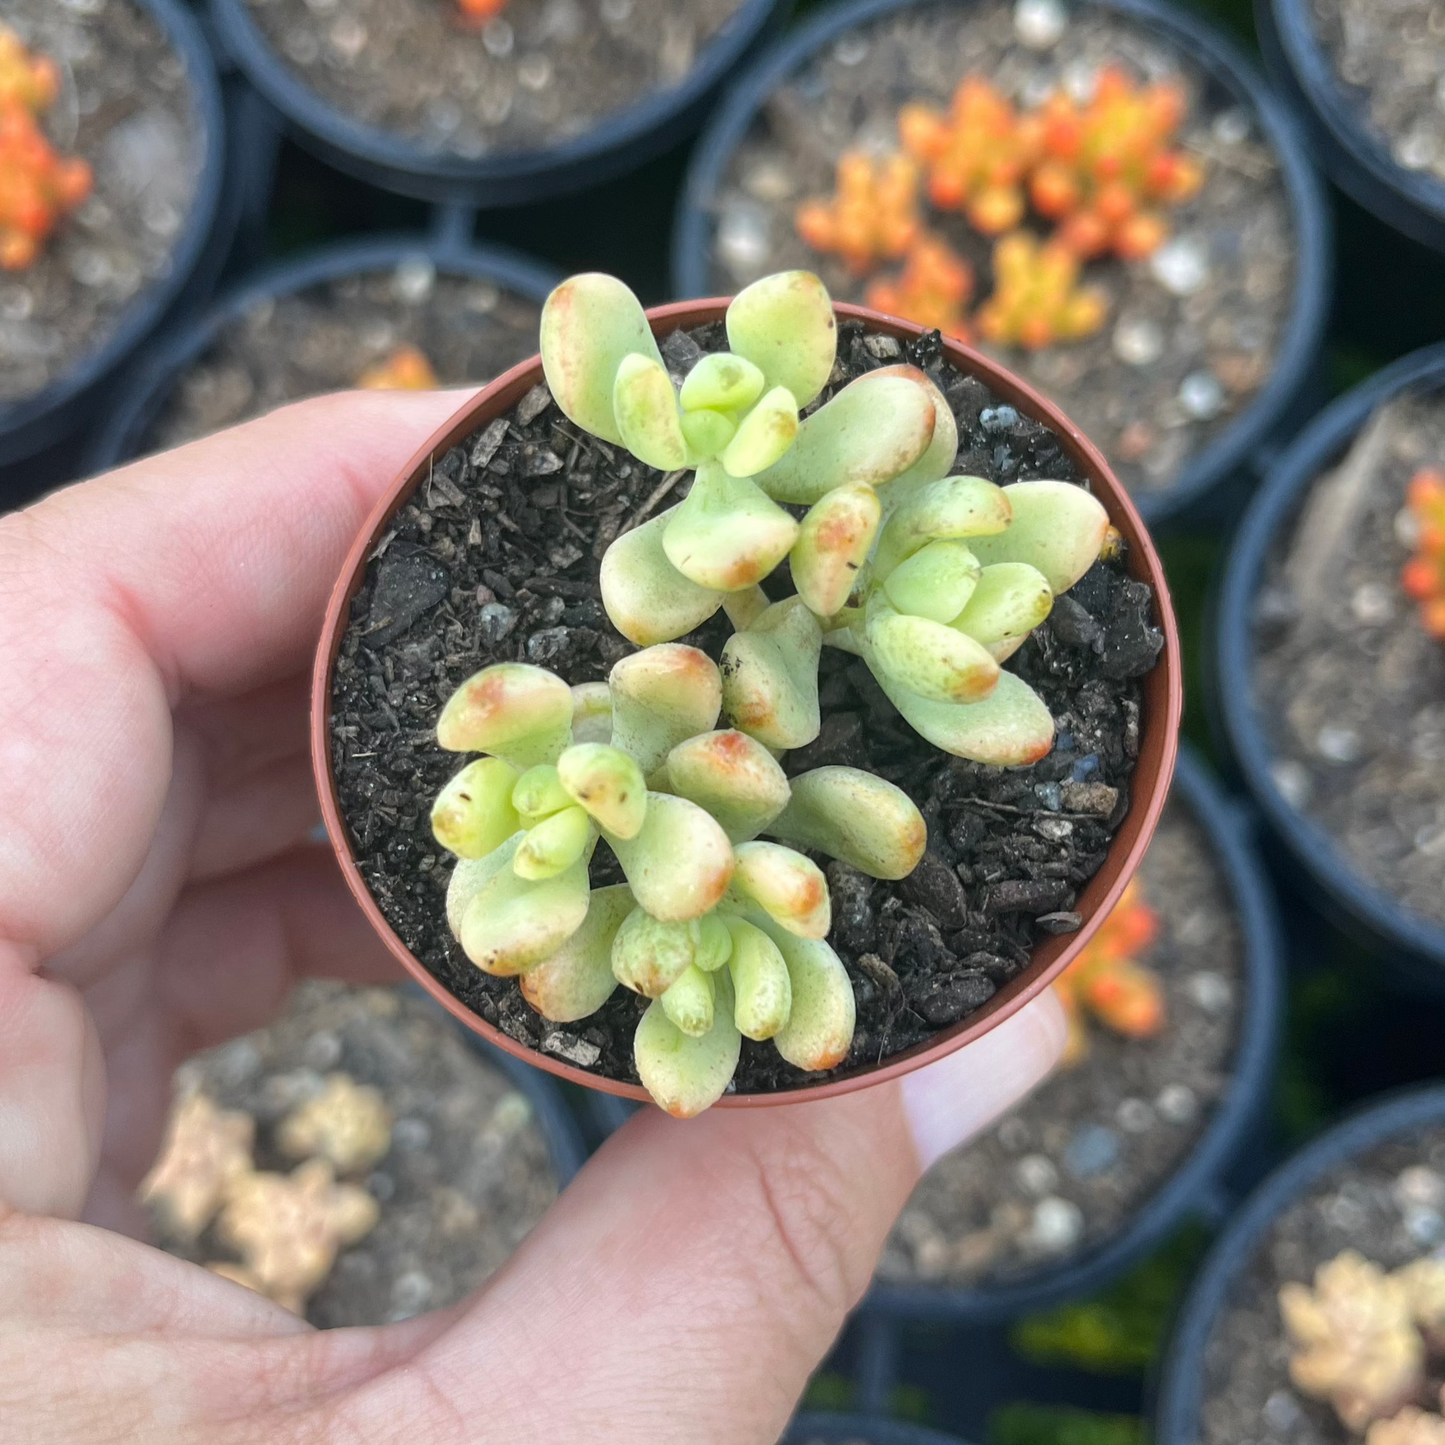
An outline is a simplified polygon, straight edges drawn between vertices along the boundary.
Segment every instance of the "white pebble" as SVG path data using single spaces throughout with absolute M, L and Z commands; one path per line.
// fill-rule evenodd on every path
M 1164 337 L 1162 328 L 1151 319 L 1122 317 L 1113 332 L 1113 348 L 1117 356 L 1128 365 L 1139 367 L 1147 366 L 1158 360 L 1164 349 Z
M 525 57 L 519 65 L 517 73 L 518 81 L 524 88 L 534 91 L 540 91 L 550 84 L 553 74 L 553 67 L 549 58 L 540 54 L 532 54 Z
M 1400 138 L 1393 148 L 1394 159 L 1403 167 L 1412 170 L 1423 170 L 1430 167 L 1439 153 L 1439 143 L 1436 136 L 1427 131 L 1417 129 Z
M 1131 1133 L 1143 1133 L 1152 1128 L 1156 1121 L 1155 1112 L 1145 1100 L 1131 1097 L 1122 1101 L 1116 1111 L 1116 1119 L 1121 1128 Z
M 482 44 L 489 54 L 497 58 L 504 58 L 511 54 L 515 41 L 515 34 L 512 27 L 505 19 L 497 18 L 490 21 L 482 30 Z
M 1198 420 L 1210 420 L 1222 412 L 1226 398 L 1222 385 L 1213 373 L 1202 369 L 1188 374 L 1180 385 L 1178 399 L 1185 412 L 1192 418 Z
M 853 32 L 843 37 L 835 44 L 833 53 L 836 61 L 846 67 L 853 67 L 861 63 L 867 56 L 869 49 L 868 41 L 861 33 Z
M 432 1298 L 433 1283 L 429 1276 L 416 1269 L 402 1274 L 394 1281 L 391 1292 L 393 1310 L 418 1314 Z
M 1015 1176 L 1020 1187 L 1026 1193 L 1036 1197 L 1047 1196 L 1056 1187 L 1058 1179 L 1057 1169 L 1051 1160 L 1042 1154 L 1030 1154 L 1019 1160 L 1015 1168 Z
M 1028 1236 L 1029 1242 L 1041 1252 L 1056 1254 L 1064 1252 L 1077 1243 L 1083 1234 L 1084 1221 L 1082 1212 L 1077 1205 L 1059 1196 L 1050 1196 L 1040 1201 L 1035 1207 Z
M 1268 1397 L 1262 1412 L 1268 1425 L 1276 1432 L 1285 1433 L 1292 1431 L 1301 1418 L 1303 1413 L 1300 1406 L 1292 1394 L 1284 1390 L 1277 1390 Z
M 1402 1207 L 1413 1205 L 1439 1209 L 1445 1208 L 1445 1178 L 1435 1171 L 1425 1166 L 1416 1165 L 1405 1168 L 1396 1178 L 1392 1190 L 1395 1199 Z
M 770 253 L 768 221 L 765 213 L 757 208 L 735 205 L 724 212 L 718 227 L 717 248 L 724 263 L 738 280 L 751 280 L 761 274 L 768 261 Z
M 396 267 L 393 276 L 393 291 L 400 300 L 413 304 L 426 300 L 431 294 L 436 282 L 436 267 L 431 260 L 423 256 L 415 256 L 403 260 Z
M 1177 296 L 1195 295 L 1207 284 L 1210 274 L 1207 246 L 1198 238 L 1180 236 L 1160 247 L 1150 260 L 1151 273 L 1166 290 Z
M 1272 763 L 1270 769 L 1271 777 L 1284 800 L 1293 808 L 1302 809 L 1308 804 L 1313 792 L 1313 783 L 1309 772 L 1304 765 L 1294 759 L 1281 759 Z
M 1223 1013 L 1232 1003 L 1234 992 L 1232 984 L 1222 975 L 1213 971 L 1203 970 L 1192 974 L 1185 984 L 1186 990 L 1195 1003 L 1208 1014 L 1215 1015 Z
M 1425 1247 L 1434 1247 L 1445 1235 L 1445 1219 L 1438 1210 L 1414 1204 L 1403 1211 L 1405 1230 L 1416 1243 Z
M 1068 14 L 1061 0 L 1017 0 L 1013 18 L 1015 34 L 1020 42 L 1031 49 L 1044 50 L 1051 48 L 1062 38 L 1068 27 Z
M 1375 582 L 1360 585 L 1351 596 L 1351 609 L 1356 620 L 1365 625 L 1378 625 L 1389 622 L 1394 618 L 1396 609 L 1393 589 L 1382 583 Z
M 1214 122 L 1212 129 L 1214 138 L 1222 144 L 1230 146 L 1240 144 L 1248 137 L 1250 130 L 1250 120 L 1248 115 L 1243 109 L 1235 108 L 1221 112 Z
M 1362 751 L 1362 741 L 1357 731 L 1347 726 L 1339 724 L 1327 724 L 1319 730 L 1316 741 L 1316 749 L 1326 760 L 1347 765 L 1359 759 Z
M 1175 1083 L 1164 1086 L 1155 1100 L 1155 1107 L 1166 1122 L 1182 1126 L 1190 1123 L 1198 1116 L 1199 1103 L 1194 1091 L 1186 1085 Z

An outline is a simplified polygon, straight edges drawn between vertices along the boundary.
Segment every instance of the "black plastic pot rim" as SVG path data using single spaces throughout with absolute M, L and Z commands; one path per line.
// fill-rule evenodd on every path
M 1255 0 L 1263 37 L 1275 43 L 1293 89 L 1306 106 L 1308 122 L 1322 133 L 1320 149 L 1333 176 L 1342 187 L 1382 219 L 1425 244 L 1445 250 L 1445 183 L 1422 172 L 1413 172 L 1397 163 L 1383 140 L 1369 128 L 1320 41 L 1301 0 Z
M 553 145 L 470 158 L 417 146 L 398 133 L 352 119 L 303 82 L 276 53 L 252 19 L 245 0 L 210 0 L 210 14 L 222 47 L 272 106 L 304 137 L 323 147 L 326 157 L 376 183 L 427 199 L 470 200 L 477 204 L 519 204 L 585 185 L 616 172 L 623 153 L 636 149 L 640 160 L 653 153 L 648 138 L 669 134 L 679 118 L 702 101 L 740 59 L 781 8 L 790 8 L 793 0 L 746 0 L 706 45 L 689 74 L 676 87 L 655 90 L 632 106 L 606 117 L 579 135 Z
M 1175 774 L 1176 795 L 1214 847 L 1239 919 L 1245 954 L 1245 988 L 1239 1036 L 1230 1084 L 1203 1133 L 1179 1166 L 1119 1231 L 1065 1264 L 1040 1270 L 1007 1285 L 969 1289 L 874 1283 L 860 1309 L 893 1317 L 929 1318 L 968 1324 L 997 1323 L 1099 1290 L 1169 1236 L 1184 1219 L 1220 1201 L 1221 1178 L 1266 1103 L 1273 1077 L 1282 1005 L 1283 946 L 1276 909 L 1242 809 L 1225 796 L 1193 749 L 1182 745 Z
M 1253 655 L 1250 616 L 1268 551 L 1305 493 L 1352 440 L 1377 407 L 1401 391 L 1414 387 L 1445 386 L 1445 349 L 1445 344 L 1417 352 L 1391 365 L 1326 408 L 1280 457 L 1245 515 L 1230 552 L 1219 595 L 1214 660 L 1218 709 L 1233 753 L 1251 794 L 1297 861 L 1327 895 L 1377 935 L 1409 953 L 1445 966 L 1445 928 L 1411 913 L 1356 871 L 1328 832 L 1287 802 L 1274 780 L 1270 765 L 1274 754 L 1261 725 L 1252 689 Z
M 183 62 L 204 145 L 198 186 L 172 252 L 168 271 L 139 294 L 122 313 L 108 338 L 67 372 L 34 395 L 12 403 L 0 403 L 0 459 L 19 459 L 57 440 L 43 432 L 61 410 L 71 405 L 98 383 L 146 338 L 181 292 L 203 256 L 220 208 L 227 154 L 225 108 L 212 53 L 195 15 L 179 0 L 133 0 L 152 15 Z
M 1296 233 L 1296 270 L 1290 314 L 1270 379 L 1245 409 L 1187 464 L 1168 489 L 1133 493 L 1133 500 L 1152 529 L 1186 510 L 1219 481 L 1249 464 L 1264 448 L 1273 429 L 1316 365 L 1328 319 L 1333 269 L 1332 221 L 1322 186 L 1312 164 L 1308 144 L 1297 121 L 1238 47 L 1206 24 L 1159 0 L 1089 0 L 1090 4 L 1166 32 L 1180 50 L 1249 107 L 1278 160 Z M 674 230 L 672 264 L 674 291 L 680 296 L 711 293 L 708 263 L 715 197 L 727 165 L 769 95 L 785 78 L 841 34 L 898 10 L 933 3 L 937 0 L 846 0 L 829 6 L 768 51 L 728 92 L 693 153 Z
M 132 459 L 139 451 L 148 428 L 155 420 L 179 372 L 202 356 L 226 329 L 265 301 L 350 274 L 386 269 L 410 257 L 426 258 L 442 272 L 488 280 L 540 304 L 561 278 L 545 266 L 506 248 L 467 244 L 458 239 L 466 217 L 464 212 L 442 211 L 437 234 L 385 236 L 331 245 L 263 267 L 227 294 L 202 315 L 163 338 L 145 359 L 102 423 L 85 461 L 88 476 Z
M 863 1440 L 869 1445 L 962 1445 L 957 1439 L 920 1426 L 881 1417 L 824 1413 L 806 1413 L 796 1417 L 784 1441 L 784 1445 L 803 1445 L 812 1440 L 826 1441 L 830 1445 L 854 1445 Z
M 1168 1349 L 1155 1414 L 1155 1445 L 1196 1445 L 1202 1400 L 1201 1361 L 1214 1325 L 1238 1277 L 1249 1266 L 1274 1219 L 1334 1168 L 1393 1136 L 1445 1121 L 1445 1087 L 1438 1085 L 1391 1094 L 1359 1110 L 1332 1127 L 1270 1175 L 1249 1198 L 1210 1251 L 1188 1295 Z

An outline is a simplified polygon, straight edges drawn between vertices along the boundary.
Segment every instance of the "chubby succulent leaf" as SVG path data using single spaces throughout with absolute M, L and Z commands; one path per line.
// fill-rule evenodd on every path
M 851 983 L 840 959 L 825 941 L 796 937 L 770 921 L 759 920 L 758 924 L 776 944 L 786 964 L 791 984 L 791 1007 L 788 1021 L 772 1040 L 784 1060 L 809 1072 L 836 1068 L 846 1060 L 852 1042 L 856 1020 L 856 1004 Z
M 748 841 L 766 828 L 786 805 L 791 791 L 782 768 L 764 745 L 736 729 L 704 733 L 678 744 L 667 757 L 666 776 L 669 790 L 707 810 L 720 824 L 734 844 Z
M 789 971 L 776 943 L 759 927 L 740 917 L 729 915 L 725 921 L 732 940 L 728 969 L 735 998 L 733 1013 L 734 1023 L 744 1036 L 760 1041 L 774 1037 L 786 1024 L 790 1014 L 792 991 Z
M 771 573 L 788 553 L 798 535 L 798 523 L 746 477 L 731 477 L 718 462 L 704 462 L 698 469 L 695 482 L 687 498 L 675 509 L 663 534 L 663 549 L 670 564 L 696 585 L 725 593 L 750 589 Z
M 889 482 L 889 489 L 910 489 L 947 477 L 957 457 L 958 437 L 956 420 L 947 399 L 928 375 L 917 368 L 907 365 L 880 368 L 873 376 L 903 376 L 924 388 L 933 400 L 935 408 L 935 424 L 932 437 L 926 450 L 913 465 Z
M 742 591 L 726 594 L 722 608 L 735 630 L 744 630 L 772 604 L 764 590 L 759 585 Z
M 786 749 L 804 746 L 818 736 L 820 725 L 817 677 L 822 638 L 821 626 L 800 597 L 795 596 L 773 605 L 757 617 L 747 630 L 735 633 L 724 647 L 721 666 L 724 711 L 731 724 L 771 748 Z
M 809 771 L 791 779 L 792 794 L 789 806 L 767 831 L 787 843 L 824 852 L 875 878 L 896 880 L 909 875 L 922 857 L 927 841 L 926 825 L 917 807 L 902 790 L 871 773 L 850 767 L 830 766 Z
M 615 933 L 611 955 L 611 967 L 615 980 L 630 990 L 650 998 L 660 997 L 697 960 L 703 937 L 698 921 L 662 921 L 635 906 Z
M 603 603 L 611 621 L 624 636 L 639 646 L 647 647 L 686 635 L 711 617 L 723 603 L 725 594 L 696 584 L 679 572 L 668 559 L 663 543 L 664 534 L 679 509 L 673 507 L 617 538 L 606 551 L 601 563 L 599 581 Z
M 715 976 L 716 995 L 713 1027 L 701 1038 L 689 1038 L 668 1017 L 660 1001 L 653 1001 L 640 1021 L 634 1036 L 634 1060 L 639 1076 L 654 1101 L 671 1116 L 687 1120 L 703 1112 L 722 1096 L 735 1074 L 742 1040 L 732 1017 L 733 1004 L 731 983 L 725 970 Z
M 799 430 L 798 405 L 791 392 L 783 387 L 774 387 L 763 396 L 756 405 L 739 423 L 736 434 L 721 455 L 722 466 L 729 475 L 736 477 L 752 477 L 777 463 L 793 445 Z
M 1084 488 L 1064 482 L 1042 480 L 1014 483 L 1002 489 L 1012 509 L 1012 521 L 1005 532 L 981 538 L 971 545 L 984 567 L 1005 562 L 1024 562 L 1041 572 L 1056 596 L 1069 588 L 1085 574 L 1098 558 L 1108 530 L 1108 515 L 1100 502 Z
M 735 419 L 718 411 L 704 409 L 682 413 L 681 429 L 694 461 L 714 457 L 726 449 L 737 433 L 738 427 Z
M 740 291 L 727 310 L 726 324 L 731 352 L 756 364 L 764 374 L 767 385 L 785 387 L 802 409 L 819 395 L 830 378 L 836 360 L 837 329 L 830 296 L 817 275 L 804 271 L 791 271 L 764 278 Z
M 1052 749 L 1055 727 L 1046 705 L 1031 688 L 1013 673 L 1002 671 L 994 691 L 983 701 L 967 705 L 934 702 L 900 687 L 884 674 L 875 674 L 883 690 L 908 723 L 929 742 L 951 754 L 995 766 L 1021 766 L 1038 761 Z
M 821 617 L 832 617 L 846 604 L 876 538 L 881 520 L 881 503 L 874 487 L 857 481 L 830 490 L 813 505 L 804 518 L 789 560 L 796 590 L 811 611 Z
M 592 824 L 585 810 L 579 807 L 567 807 L 541 821 L 529 830 L 518 849 L 513 862 L 514 871 L 523 879 L 538 881 L 555 877 L 581 859 L 595 838 Z
M 567 749 L 558 760 L 557 769 L 561 786 L 602 828 L 624 839 L 634 837 L 643 825 L 646 809 L 646 781 L 638 764 L 632 756 L 618 748 L 603 743 L 581 743 Z
M 1048 617 L 1053 605 L 1053 593 L 1046 578 L 1036 569 L 1025 563 L 997 563 L 983 569 L 976 589 L 962 611 L 953 621 L 953 627 L 989 646 L 1021 640 Z
M 593 890 L 587 914 L 582 926 L 560 947 L 522 975 L 519 987 L 530 1005 L 545 1018 L 562 1024 L 588 1017 L 602 1007 L 618 985 L 612 970 L 612 944 L 622 922 L 636 906 L 626 885 L 614 885 Z
M 685 412 L 710 410 L 722 413 L 739 414 L 752 407 L 762 395 L 768 383 L 761 369 L 743 356 L 722 352 L 705 355 L 690 370 L 680 389 L 680 403 Z
M 718 666 L 703 651 L 683 644 L 667 642 L 621 659 L 610 671 L 609 684 L 613 700 L 613 745 L 633 757 L 647 778 L 652 776 L 679 742 L 714 728 L 722 707 L 722 681 Z
M 631 840 L 608 836 L 608 840 L 623 869 L 638 904 L 657 920 L 685 921 L 697 918 L 714 908 L 726 892 L 734 867 L 733 849 L 725 831 L 709 814 L 688 800 L 668 794 L 650 793 L 643 829 Z
M 871 373 L 858 378 L 801 423 L 793 448 L 776 464 L 755 478 L 763 490 L 778 501 L 811 505 L 833 488 L 853 481 L 879 487 L 905 473 L 925 455 L 933 440 L 937 411 L 931 388 L 905 376 Z
M 572 739 L 574 743 L 608 742 L 612 731 L 612 707 L 610 691 L 606 683 L 574 684 L 571 689 L 574 703 L 572 723 Z
M 997 662 L 982 643 L 962 632 L 927 618 L 899 613 L 884 603 L 870 605 L 865 636 L 865 655 L 874 673 L 924 698 L 943 703 L 974 703 L 988 696 L 996 687 L 1000 670 Z
M 900 563 L 933 541 L 967 538 L 973 555 L 983 561 L 975 540 L 1002 532 L 1010 525 L 1012 510 L 1007 491 L 980 477 L 951 477 L 888 494 L 889 514 L 883 526 L 873 564 L 874 576 L 885 580 Z
M 546 300 L 541 319 L 541 355 L 547 384 L 560 409 L 580 427 L 608 442 L 626 444 L 613 412 L 614 387 L 619 368 L 630 354 L 661 362 L 660 354 L 641 303 L 623 283 L 607 275 L 591 273 L 573 277 L 559 285 Z
M 831 927 L 831 904 L 825 877 L 815 863 L 791 848 L 770 842 L 746 842 L 735 849 L 736 865 L 729 896 L 741 901 L 745 906 L 760 908 L 780 926 L 802 937 L 824 938 Z
M 588 912 L 590 893 L 586 859 L 580 858 L 557 875 L 538 881 L 524 879 L 512 868 L 504 868 L 493 875 L 473 897 L 462 916 L 458 936 L 462 949 L 474 964 L 488 974 L 507 976 L 522 973 L 557 951 L 582 925 Z
M 574 800 L 562 785 L 558 770 L 554 764 L 538 764 L 519 776 L 512 792 L 512 805 L 524 824 L 529 826 L 571 806 Z
M 552 763 L 570 741 L 573 701 L 570 687 L 553 673 L 525 663 L 499 663 L 483 669 L 463 682 L 446 704 L 437 726 L 438 745 L 449 751 L 490 753 L 524 769 L 538 763 Z
M 703 916 L 692 925 L 697 931 L 697 941 L 695 946 L 694 965 L 706 972 L 714 972 L 728 962 L 732 949 L 732 939 L 723 917 L 719 912 L 715 911 Z
M 624 358 L 618 369 L 614 385 L 613 410 L 623 443 L 632 454 L 647 465 L 666 471 L 678 470 L 688 464 L 689 452 L 671 379 L 660 359 L 633 354 Z
M 525 832 L 519 831 L 493 851 L 478 859 L 464 859 L 457 864 L 449 881 L 446 903 L 446 914 L 448 925 L 453 935 L 459 938 L 463 918 L 471 903 L 493 877 L 503 871 L 510 871 L 517 850 L 525 836 Z
M 967 546 L 958 540 L 940 540 L 929 543 L 895 567 L 887 576 L 883 586 L 888 599 L 899 612 L 915 615 L 940 623 L 951 623 L 968 603 L 976 588 L 981 574 L 981 566 Z
M 714 1021 L 715 987 L 714 974 L 700 969 L 695 965 L 690 965 L 658 998 L 669 1020 L 683 1033 L 692 1038 L 699 1038 L 711 1031 Z
M 440 793 L 431 811 L 431 824 L 434 837 L 441 846 L 463 859 L 479 859 L 497 848 L 521 828 L 521 821 L 512 804 L 512 792 L 519 774 L 510 764 L 499 758 L 483 757 L 470 763 L 451 778 Z

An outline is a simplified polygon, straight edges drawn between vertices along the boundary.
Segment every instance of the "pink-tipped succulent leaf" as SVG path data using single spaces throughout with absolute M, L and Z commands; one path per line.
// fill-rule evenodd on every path
M 679 744 L 667 755 L 667 785 L 672 792 L 701 806 L 718 821 L 734 844 L 747 842 L 763 831 L 786 808 L 791 792 L 782 767 L 763 744 L 739 731 L 730 729 L 703 733 Z
M 626 885 L 615 885 L 593 890 L 587 914 L 581 926 L 564 943 L 521 976 L 520 989 L 528 1002 L 540 1015 L 559 1024 L 585 1019 L 602 1007 L 618 985 L 612 969 L 612 944 L 624 919 L 634 910 L 635 903 Z
M 619 660 L 608 677 L 613 701 L 613 745 L 634 758 L 646 777 L 651 778 L 677 744 L 714 728 L 723 705 L 723 686 L 718 666 L 703 651 L 683 644 L 670 643 L 652 647 Z
M 907 794 L 882 778 L 852 767 L 829 766 L 805 772 L 791 780 L 791 798 L 787 808 L 766 831 L 785 842 L 826 853 L 875 878 L 903 879 L 916 867 L 926 847 L 927 833 L 922 815 Z
M 522 768 L 553 762 L 570 741 L 574 697 L 566 683 L 545 669 L 521 663 L 500 663 L 483 669 L 465 681 L 446 703 L 437 727 L 438 744 L 449 751 L 490 753 Z
M 663 549 L 668 562 L 687 579 L 701 587 L 728 593 L 750 589 L 774 571 L 791 549 L 799 533 L 799 523 L 746 476 L 732 477 L 719 462 L 705 462 L 700 466 L 689 496 L 674 510 L 663 534 Z
M 647 803 L 646 782 L 639 764 L 630 754 L 617 747 L 600 743 L 581 743 L 568 748 L 558 760 L 557 769 L 560 784 L 567 794 L 608 833 L 626 839 L 636 836 L 643 826 Z
M 676 506 L 623 534 L 611 545 L 602 559 L 599 576 L 602 601 L 610 619 L 622 635 L 640 646 L 649 647 L 686 635 L 711 617 L 723 603 L 726 593 L 692 582 L 672 565 L 664 546 L 664 537 L 681 508 Z
M 736 866 L 729 895 L 744 907 L 758 907 L 780 926 L 801 937 L 824 939 L 831 926 L 831 904 L 825 877 L 816 864 L 795 850 L 776 843 L 753 841 L 735 848 Z
M 818 666 L 822 641 L 821 626 L 799 596 L 795 596 L 770 606 L 744 631 L 735 633 L 724 647 L 721 666 L 724 711 L 730 724 L 771 748 L 788 749 L 804 746 L 817 737 L 821 726 L 818 697 Z
M 881 520 L 882 507 L 876 489 L 861 481 L 834 488 L 818 500 L 805 516 L 789 558 L 794 585 L 810 611 L 821 617 L 832 617 L 845 607 L 876 539 Z

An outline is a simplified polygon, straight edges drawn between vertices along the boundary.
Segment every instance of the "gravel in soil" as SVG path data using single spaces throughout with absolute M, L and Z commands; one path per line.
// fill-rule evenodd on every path
M 537 149 L 571 140 L 656 91 L 674 88 L 687 78 L 707 45 L 742 4 L 742 0 L 513 0 L 481 29 L 463 23 L 455 0 L 246 0 L 250 14 L 272 47 L 298 78 L 354 121 L 396 133 L 422 150 L 475 160 L 489 154 Z
M 1138 79 L 1181 78 L 1190 100 L 1181 145 L 1204 164 L 1206 181 L 1198 197 L 1170 213 L 1175 235 L 1149 262 L 1094 261 L 1083 275 L 1109 298 L 1109 320 L 1096 336 L 1038 351 L 982 346 L 1053 399 L 1105 454 L 1130 491 L 1147 494 L 1169 488 L 1189 461 L 1247 407 L 1271 374 L 1292 305 L 1294 230 L 1276 158 L 1259 133 L 1257 118 L 1192 60 L 1154 32 L 1089 7 L 1078 6 L 1057 44 L 1041 51 L 1024 46 L 1015 35 L 1012 5 L 988 0 L 969 7 L 922 5 L 847 33 L 774 92 L 731 162 L 711 206 L 716 218 L 710 249 L 712 292 L 728 293 L 764 274 L 799 266 L 817 270 L 838 300 L 861 301 L 867 288 L 834 257 L 819 257 L 798 238 L 792 218 L 801 200 L 833 191 L 835 161 L 848 148 L 897 149 L 897 111 L 914 98 L 946 105 L 961 77 L 979 72 L 1020 103 L 1033 103 L 1061 85 L 1083 97 L 1101 66 L 1119 62 Z M 961 216 L 929 209 L 930 224 L 972 263 L 980 300 L 990 295 L 992 242 L 970 229 Z
M 530 1103 L 497 1068 L 479 1057 L 438 1009 L 395 990 L 311 983 L 300 986 L 287 1015 L 269 1027 L 197 1056 L 179 1069 L 176 1084 L 183 1092 L 198 1088 L 224 1108 L 250 1113 L 257 1121 L 256 1168 L 289 1171 L 296 1162 L 281 1156 L 273 1137 L 280 1120 L 321 1092 L 325 1076 L 339 1071 L 381 1091 L 394 1119 L 391 1150 L 358 1180 L 380 1204 L 380 1222 L 361 1242 L 342 1253 L 329 1279 L 311 1299 L 306 1318 L 317 1327 L 365 1326 L 400 1320 L 460 1301 L 500 1267 L 551 1205 L 559 1182 Z M 168 1251 L 202 1263 L 231 1257 L 209 1231 L 193 1244 L 162 1236 L 159 1241 Z
M 1130 1040 L 1089 1021 L 1089 1054 L 1077 1066 L 1057 1073 L 985 1137 L 942 1158 L 921 1181 L 888 1241 L 877 1273 L 887 1283 L 963 1287 L 1005 1283 L 1046 1268 L 1058 1267 L 1116 1234 L 1194 1148 L 1229 1083 L 1246 988 L 1241 934 L 1230 895 L 1206 835 L 1178 800 L 1170 802 L 1142 866 L 1143 900 L 1159 916 L 1161 933 L 1141 959 L 1160 975 L 1165 992 L 1167 1025 L 1158 1037 Z
M 159 25 L 132 0 L 88 0 L 83 6 L 47 0 L 6 0 L 0 17 L 31 49 L 55 59 L 62 72 L 62 92 L 41 123 L 58 151 L 88 160 L 94 173 L 93 193 L 75 212 L 63 219 L 38 260 L 24 271 L 0 274 L 0 406 L 33 397 L 101 347 L 146 288 L 166 276 L 197 191 L 203 157 L 203 131 L 182 58 L 169 46 Z
M 1398 578 L 1410 551 L 1397 531 L 1408 480 L 1421 467 L 1445 464 L 1445 394 L 1407 397 L 1376 414 L 1337 468 L 1317 481 L 1292 525 L 1281 534 L 1254 605 L 1253 688 L 1270 747 L 1273 778 L 1287 801 L 1321 826 L 1335 840 L 1352 869 L 1407 908 L 1437 923 L 1445 923 L 1445 645 L 1427 635 Z
M 1277 1218 L 1233 1290 L 1209 1338 L 1203 1363 L 1204 1383 L 1200 1445 L 1359 1445 L 1331 1408 L 1298 1392 L 1287 1375 L 1289 1354 L 1277 1303 L 1279 1288 L 1290 1280 L 1312 1285 L 1316 1268 L 1349 1248 L 1390 1271 L 1436 1251 L 1445 1241 L 1445 1130 L 1435 1128 L 1398 1137 L 1336 1168 Z M 1420 1403 L 1433 1408 L 1441 1381 L 1436 1379 Z
M 1445 36 L 1445 12 L 1432 0 L 1312 0 L 1310 11 L 1320 39 L 1363 122 L 1402 168 L 1445 181 Z
M 257 416 L 287 402 L 352 386 L 367 367 L 384 360 L 405 344 L 423 351 L 443 385 L 488 381 L 534 353 L 541 307 L 485 280 L 442 272 L 421 253 L 385 270 L 350 275 L 265 299 L 225 330 L 205 353 L 179 376 L 144 444 L 147 451 L 168 448 Z
M 441 704 L 467 676 L 493 661 L 522 660 L 549 667 L 573 683 L 601 679 L 632 646 L 613 630 L 600 601 L 598 561 L 613 537 L 680 493 L 662 495 L 661 474 L 575 430 L 539 384 L 513 410 L 443 456 L 377 547 L 352 607 L 333 679 L 332 758 L 341 811 L 362 874 L 384 915 L 409 950 L 460 1000 L 515 1039 L 610 1078 L 635 1081 L 631 1037 L 646 1001 L 620 988 L 598 1013 L 569 1029 L 552 1025 L 530 1010 L 514 980 L 486 976 L 467 961 L 445 926 L 444 896 L 452 865 L 429 834 L 430 803 L 462 760 L 437 748 L 433 732 Z M 1096 872 L 1127 809 L 1140 729 L 1140 676 L 1152 668 L 1162 645 L 1149 586 L 1127 579 L 1118 563 L 1100 563 L 1077 585 L 1011 664 L 1047 701 L 1060 729 L 1052 754 L 1031 768 L 1004 770 L 947 758 L 906 727 L 860 661 L 826 648 L 820 686 L 824 722 L 820 739 L 786 758 L 792 772 L 833 763 L 868 767 L 911 793 L 929 824 L 929 851 L 913 875 L 897 884 L 875 882 L 836 862 L 827 864 L 835 918 L 830 940 L 850 970 L 859 1018 L 844 1074 L 920 1042 L 977 1009 L 1027 964 L 1036 937 L 1080 926 L 1073 908 L 1079 888 Z M 1005 481 L 1044 477 L 1078 480 L 1052 432 L 997 401 L 983 384 L 944 365 L 936 333 L 905 349 L 850 322 L 840 326 L 840 362 L 821 401 L 864 371 L 905 359 L 928 367 L 955 410 L 961 437 L 955 471 Z M 773 1048 L 745 1040 L 735 1086 L 741 1092 L 772 1091 L 819 1081 L 785 1063 Z M 718 325 L 666 338 L 662 353 L 679 376 L 704 352 L 725 345 Z M 721 613 L 691 640 L 717 658 L 729 631 Z M 609 854 L 600 849 L 593 882 L 604 880 Z

